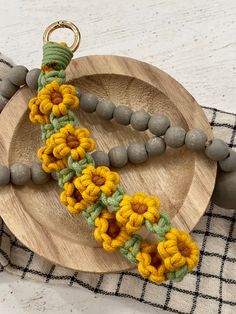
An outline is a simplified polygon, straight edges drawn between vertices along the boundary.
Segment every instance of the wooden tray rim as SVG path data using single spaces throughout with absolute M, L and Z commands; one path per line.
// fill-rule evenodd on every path
M 73 60 L 67 70 L 68 76 L 68 82 L 86 76 L 104 74 L 111 74 L 133 77 L 145 82 L 158 89 L 165 94 L 175 103 L 183 99 L 192 106 L 193 111 L 201 115 L 206 119 L 205 114 L 194 98 L 187 92 L 183 86 L 167 74 L 159 69 L 149 64 L 130 58 L 110 55 L 106 56 L 95 55 L 78 58 Z M 71 252 L 76 252 L 79 246 L 87 258 L 92 254 L 100 255 L 94 252 L 95 248 L 90 248 L 77 243 L 70 243 L 70 251 L 66 249 L 68 240 L 50 231 L 45 232 L 45 230 L 36 220 L 23 210 L 23 205 L 18 199 L 13 186 L 11 185 L 4 188 L 3 191 L 9 189 L 8 198 L 4 192 L 3 200 L 6 208 L 11 205 L 18 220 L 17 224 L 11 219 L 11 215 L 4 210 L 0 210 L 0 215 L 8 227 L 22 243 L 38 254 L 57 264 L 67 267 L 77 269 L 69 260 L 73 260 Z M 4 140 L 6 132 L 13 131 L 6 138 L 12 138 L 15 129 L 14 122 L 25 114 L 28 109 L 23 103 L 16 112 L 13 107 L 14 102 L 20 94 L 28 93 L 28 88 L 24 87 L 11 99 L 3 111 L 0 117 L 2 138 L 7 153 L 10 147 L 10 143 Z M 193 224 L 195 225 L 203 214 L 205 210 L 205 204 L 210 201 L 210 196 L 213 190 L 216 176 L 216 163 L 208 160 L 199 160 L 196 155 L 195 162 L 195 167 L 201 167 L 203 162 L 206 163 L 209 170 L 209 180 L 211 184 L 208 191 L 202 195 L 203 199 L 199 201 L 199 206 Z M 185 203 L 189 203 L 195 206 L 196 202 L 187 196 L 183 204 L 181 209 L 172 220 L 187 231 L 191 230 L 188 219 L 188 209 Z M 109 272 L 125 270 L 132 268 L 131 264 L 119 256 L 119 253 L 109 254 Z M 84 266 L 80 271 L 104 272 L 108 271 L 106 267 L 101 269 L 101 263 L 107 263 L 103 258 L 98 258 L 97 264 L 91 269 L 91 265 Z M 64 253 L 69 257 L 65 259 L 59 259 L 55 254 L 51 255 L 51 246 L 57 251 L 58 249 L 55 243 L 61 243 L 61 249 L 64 249 Z M 31 239 L 22 233 L 22 225 L 30 226 L 30 230 L 35 235 Z M 11 114 L 14 110 L 15 117 L 11 121 L 11 125 L 6 127 L 4 118 Z M 190 186 L 188 196 L 195 188 L 199 181 L 194 177 Z M 181 113 L 185 117 L 189 127 L 193 127 L 192 122 L 186 117 L 184 112 Z M 173 83 L 175 85 L 175 89 L 167 87 L 166 81 Z M 206 125 L 206 130 L 208 135 L 212 136 L 211 127 Z M 78 62 L 80 70 L 79 74 L 73 69 Z M 39 248 L 37 239 L 41 239 L 40 243 L 49 244 Z M 99 68 L 94 69 L 91 64 L 100 62 Z M 8 154 L 6 154 L 5 162 L 8 164 Z M 25 214 L 22 216 L 16 214 L 20 212 Z M 117 269 L 117 259 L 119 262 L 119 269 Z M 148 74 L 144 79 L 143 72 Z M 97 248 L 96 250 L 104 250 L 101 248 Z M 120 63 L 124 67 L 119 67 Z M 59 256 L 63 252 L 58 252 Z M 132 71 L 129 70 L 131 65 Z M 127 65 L 126 69 L 123 65 Z

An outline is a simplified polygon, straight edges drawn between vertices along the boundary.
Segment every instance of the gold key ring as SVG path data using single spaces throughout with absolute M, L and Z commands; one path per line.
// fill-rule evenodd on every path
M 49 41 L 49 36 L 50 38 L 51 33 L 57 29 L 62 28 L 67 28 L 71 30 L 74 34 L 74 40 L 73 44 L 69 47 L 68 48 L 73 52 L 75 52 L 78 48 L 80 44 L 81 39 L 81 35 L 79 30 L 77 26 L 71 22 L 63 20 L 60 20 L 49 25 L 46 29 L 43 35 L 43 42 L 45 43 Z

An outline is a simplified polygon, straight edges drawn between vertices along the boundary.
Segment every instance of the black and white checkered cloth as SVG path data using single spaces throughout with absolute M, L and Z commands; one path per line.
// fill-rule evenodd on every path
M 137 271 L 131 271 L 102 275 L 89 273 L 77 272 L 54 265 L 31 251 L 19 242 L 11 233 L 0 218 L 0 272 L 7 271 L 19 275 L 22 279 L 30 278 L 48 283 L 56 283 L 76 287 L 81 286 L 96 293 L 111 296 L 130 298 L 157 308 L 165 310 L 171 313 L 194 314 L 205 313 L 209 314 L 222 313 L 228 314 L 236 313 L 236 233 L 235 222 L 236 211 L 221 209 L 211 203 L 206 212 L 192 233 L 192 237 L 199 243 L 201 253 L 198 267 L 184 278 L 179 284 L 170 282 L 158 285 L 142 278 Z M 214 135 L 225 140 L 231 147 L 235 148 L 236 126 L 236 115 L 211 108 L 203 108 L 213 128 Z

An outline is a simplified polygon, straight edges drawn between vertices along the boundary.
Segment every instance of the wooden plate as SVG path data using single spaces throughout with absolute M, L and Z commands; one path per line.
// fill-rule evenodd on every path
M 54 181 L 44 186 L 36 186 L 32 184 L 22 187 L 18 187 L 10 185 L 2 189 L 0 193 L 0 213 L 6 224 L 19 240 L 33 251 L 57 264 L 82 271 L 97 272 L 108 272 L 125 270 L 133 267 L 119 253 L 111 254 L 105 252 L 93 238 L 92 232 L 81 215 L 71 216 L 61 204 L 59 200 L 59 189 Z M 90 56 L 73 60 L 68 68 L 68 79 L 80 87 L 82 92 L 88 91 L 97 95 L 99 99 L 110 99 L 116 104 L 125 104 L 135 109 L 143 108 L 152 114 L 156 112 L 162 112 L 169 116 L 173 125 L 181 126 L 187 130 L 195 127 L 203 129 L 212 137 L 210 126 L 202 110 L 195 100 L 181 85 L 168 75 L 155 67 L 139 61 L 127 58 L 114 56 Z M 214 187 L 216 172 L 216 164 L 208 159 L 201 153 L 194 153 L 184 147 L 180 149 L 169 149 L 162 157 L 153 159 L 141 165 L 128 165 L 119 171 L 122 178 L 122 183 L 128 192 L 143 191 L 147 193 L 157 195 L 161 201 L 161 210 L 169 213 L 173 222 L 178 228 L 188 231 L 192 230 L 203 214 L 208 204 Z M 7 165 L 17 162 L 23 162 L 30 165 L 37 160 L 37 149 L 41 146 L 40 127 L 29 122 L 27 105 L 29 100 L 33 95 L 29 88 L 23 87 L 10 101 L 0 116 L 0 162 Z M 99 119 L 96 115 L 78 112 L 80 125 L 89 128 L 97 143 L 97 148 L 107 150 L 113 146 L 122 144 L 126 146 L 131 142 L 145 140 L 152 135 L 145 133 L 137 132 L 128 127 L 118 125 L 114 122 L 105 122 Z M 143 237 L 147 238 L 147 231 L 142 231 Z

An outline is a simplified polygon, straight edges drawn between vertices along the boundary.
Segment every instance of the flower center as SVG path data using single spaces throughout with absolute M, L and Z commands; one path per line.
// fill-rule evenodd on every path
M 51 95 L 51 99 L 53 104 L 57 105 L 61 103 L 63 100 L 63 98 L 60 92 L 56 91 L 54 91 Z
M 109 221 L 109 226 L 107 232 L 107 233 L 110 237 L 114 239 L 115 238 L 117 237 L 120 232 L 120 228 L 117 224 L 115 219 L 113 219 Z
M 76 136 L 72 135 L 68 135 L 66 139 L 67 145 L 67 146 L 71 148 L 75 148 L 79 146 L 80 145 L 80 141 L 78 140 Z
M 144 214 L 147 210 L 148 209 L 147 205 L 140 203 L 133 203 L 132 206 L 133 211 L 139 214 Z
M 105 181 L 106 181 L 105 178 L 99 175 L 94 175 L 93 174 L 92 181 L 96 186 L 100 186 L 104 185 Z
M 191 250 L 190 249 L 184 242 L 180 241 L 178 243 L 178 248 L 182 256 L 187 257 L 189 257 L 191 253 Z
M 81 194 L 78 190 L 75 190 L 73 194 L 74 197 L 78 203 L 80 202 L 83 198 Z
M 151 265 L 155 267 L 156 268 L 158 268 L 162 263 L 162 261 L 160 257 L 155 253 L 150 253 L 151 259 Z

